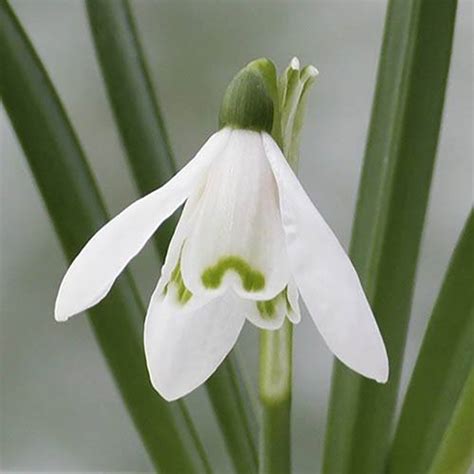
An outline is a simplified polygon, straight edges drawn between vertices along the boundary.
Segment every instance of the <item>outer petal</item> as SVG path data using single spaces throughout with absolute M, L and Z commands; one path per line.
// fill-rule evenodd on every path
M 184 245 L 181 263 L 184 281 L 193 293 L 202 294 L 206 292 L 222 293 L 231 287 L 240 297 L 258 300 L 272 299 L 288 284 L 289 272 L 284 232 L 281 221 L 276 183 L 264 152 L 261 135 L 256 132 L 234 129 L 222 156 L 211 165 L 192 231 Z
M 186 395 L 206 381 L 218 367 L 233 347 L 244 324 L 246 303 L 229 292 L 209 302 L 194 312 L 180 311 L 179 307 L 169 303 L 168 299 L 163 297 L 160 291 L 155 291 L 150 304 L 145 324 L 144 340 L 147 364 L 153 386 L 166 400 L 171 401 Z
M 206 173 L 211 162 L 224 147 L 229 135 L 228 130 L 222 130 L 211 137 L 192 160 L 175 176 L 162 187 L 133 203 L 100 229 L 89 241 L 70 266 L 61 284 L 56 302 L 55 317 L 58 321 L 65 321 L 71 316 L 87 309 L 96 304 L 105 297 L 115 280 L 132 258 L 140 251 L 147 241 L 165 219 L 169 217 L 183 202 L 188 197 L 199 181 Z
M 388 377 L 388 361 L 384 343 L 356 272 L 339 242 L 311 202 L 276 144 L 270 136 L 264 135 L 265 149 L 279 188 L 282 217 L 286 235 L 288 253 L 292 270 L 300 292 L 319 330 L 332 352 L 349 367 L 367 377 L 384 383 Z

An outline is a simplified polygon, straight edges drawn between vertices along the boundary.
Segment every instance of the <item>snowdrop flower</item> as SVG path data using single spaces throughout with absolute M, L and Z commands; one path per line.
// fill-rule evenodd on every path
M 165 185 L 130 205 L 95 234 L 72 263 L 60 286 L 55 309 L 56 320 L 62 321 L 99 303 L 107 294 L 118 276 L 164 221 L 184 202 L 184 209 L 171 241 L 161 275 L 148 308 L 144 332 L 146 359 L 153 387 L 167 400 L 174 400 L 187 394 L 208 379 L 233 347 L 246 320 L 263 329 L 274 330 L 280 328 L 286 318 L 295 323 L 300 321 L 299 294 L 305 303 L 313 320 L 331 351 L 345 364 L 362 375 L 384 383 L 388 376 L 388 361 L 383 341 L 358 277 L 349 259 L 335 236 L 309 198 L 271 135 L 273 116 L 273 101 L 257 68 L 252 63 L 234 78 L 225 95 L 220 115 L 220 130 L 210 137 L 193 159 Z

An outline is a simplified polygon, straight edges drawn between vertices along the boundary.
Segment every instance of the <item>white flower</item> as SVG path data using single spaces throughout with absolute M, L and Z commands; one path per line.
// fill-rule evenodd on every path
M 278 329 L 287 316 L 294 324 L 300 321 L 299 299 L 301 295 L 316 325 L 331 351 L 345 364 L 362 375 L 384 383 L 388 376 L 388 361 L 383 341 L 357 275 L 348 257 L 332 232 L 306 194 L 276 143 L 267 132 L 238 128 L 229 123 L 210 138 L 192 160 L 165 185 L 129 206 L 94 235 L 70 266 L 60 287 L 55 310 L 56 320 L 62 321 L 96 304 L 104 298 L 123 269 L 142 248 L 165 219 L 184 203 L 184 209 L 171 242 L 158 284 L 152 296 L 145 322 L 144 339 L 147 363 L 153 387 L 168 401 L 185 395 L 200 385 L 213 373 L 233 347 L 246 319 L 260 328 Z
M 388 363 L 382 339 L 354 268 L 335 236 L 311 202 L 271 136 L 264 132 L 223 128 L 209 139 L 193 160 L 164 186 L 132 204 L 106 225 L 91 239 L 71 265 L 61 284 L 55 308 L 56 319 L 62 321 L 96 304 L 105 297 L 116 279 L 128 263 L 141 249 L 164 220 L 186 200 L 184 210 L 173 237 L 158 285 L 152 297 L 145 324 L 145 346 L 148 366 L 153 384 L 163 397 L 170 400 L 183 396 L 204 382 L 216 369 L 234 345 L 246 319 L 261 328 L 279 329 L 286 315 L 293 322 L 299 322 L 298 292 L 300 293 L 315 323 L 330 349 L 342 362 L 363 375 L 384 382 L 388 375 Z

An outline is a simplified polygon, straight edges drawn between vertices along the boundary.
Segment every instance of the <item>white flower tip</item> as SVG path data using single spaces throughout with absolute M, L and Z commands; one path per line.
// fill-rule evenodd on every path
M 299 324 L 301 321 L 301 316 L 300 311 L 291 310 L 287 316 L 290 322 L 294 324 Z
M 56 322 L 66 322 L 68 319 L 68 317 L 62 314 L 55 311 L 54 316 Z
M 376 381 L 379 383 L 384 384 L 388 381 L 389 375 L 389 366 L 387 357 L 385 357 L 383 370 L 382 368 L 381 372 L 380 377 L 376 378 Z
M 93 306 L 96 302 L 84 304 L 83 302 L 76 292 L 71 292 L 71 286 L 65 278 L 61 284 L 58 293 L 55 304 L 54 315 L 55 320 L 59 322 L 64 322 L 68 320 L 73 316 L 82 312 Z
M 63 322 L 67 320 L 68 319 L 67 314 L 63 311 L 61 307 L 60 297 L 58 294 L 58 296 L 55 303 L 54 313 L 54 317 L 57 322 Z
M 389 375 L 389 370 L 388 361 L 386 357 L 382 360 L 379 360 L 375 363 L 366 363 L 362 365 L 358 364 L 354 364 L 347 360 L 343 360 L 336 355 L 340 361 L 350 369 L 366 378 L 370 379 L 380 384 L 384 384 L 388 381 Z
M 388 373 L 387 375 L 380 379 L 376 379 L 376 382 L 380 384 L 384 384 L 387 383 L 388 379 Z
M 151 384 L 154 389 L 162 398 L 168 402 L 172 402 L 177 400 L 187 395 L 194 390 L 197 386 L 187 387 L 181 387 L 172 380 L 168 380 L 162 375 L 161 377 L 155 376 L 151 369 L 149 365 L 148 368 L 150 379 Z
M 389 374 L 389 368 L 388 357 L 384 348 L 383 355 L 384 356 L 380 356 L 380 360 L 379 364 L 378 364 L 365 374 L 363 373 L 361 374 L 372 379 L 381 384 L 385 384 L 388 380 Z
M 168 402 L 172 402 L 175 401 L 184 396 L 183 394 L 171 391 L 167 391 L 162 389 L 164 388 L 158 386 L 152 381 L 152 385 L 155 390 L 164 400 Z
M 315 77 L 319 75 L 319 72 L 317 68 L 311 65 L 309 65 L 308 67 L 307 65 L 307 70 L 308 74 L 312 77 Z
M 61 299 L 59 295 L 56 301 L 54 312 L 54 317 L 57 322 L 64 322 L 68 320 L 73 314 L 72 314 L 65 309 Z
M 300 63 L 299 59 L 295 56 L 296 57 L 293 57 L 290 63 L 290 65 L 291 69 L 295 70 L 299 70 L 300 68 Z
M 383 356 L 379 354 L 374 358 L 372 354 L 371 360 L 367 359 L 363 362 L 359 361 L 356 363 L 352 360 L 345 358 L 341 358 L 339 354 L 335 354 L 340 361 L 351 370 L 366 378 L 373 380 L 380 384 L 384 384 L 388 381 L 389 373 L 389 369 L 388 360 L 386 355 L 384 352 Z

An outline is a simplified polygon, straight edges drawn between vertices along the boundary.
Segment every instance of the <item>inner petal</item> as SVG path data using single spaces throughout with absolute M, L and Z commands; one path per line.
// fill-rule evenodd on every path
M 185 204 L 182 213 L 170 242 L 168 250 L 157 287 L 157 292 L 165 296 L 169 304 L 173 304 L 181 306 L 195 306 L 188 304 L 192 298 L 193 294 L 186 287 L 182 278 L 181 269 L 181 255 L 184 242 L 190 230 L 195 217 L 198 204 L 204 187 L 201 184 L 190 197 Z
M 241 283 L 245 291 L 249 292 L 262 290 L 265 286 L 265 277 L 263 273 L 256 269 L 253 269 L 243 258 L 234 255 L 220 258 L 214 266 L 210 266 L 202 273 L 201 280 L 205 287 L 214 289 L 219 287 L 222 283 L 223 278 L 227 271 L 232 271 L 240 276 Z
M 265 155 L 260 133 L 250 131 L 233 130 L 223 154 L 215 160 L 208 174 L 192 227 L 183 247 L 181 263 L 182 276 L 186 285 L 193 293 L 214 292 L 220 293 L 229 288 L 244 298 L 259 300 L 271 299 L 285 288 L 289 279 L 288 261 L 279 207 L 276 183 Z
M 253 306 L 246 316 L 248 320 L 259 328 L 272 330 L 279 329 L 283 323 L 284 319 L 287 315 L 289 316 L 292 310 L 287 294 L 288 287 L 286 287 L 272 299 L 255 301 L 253 302 Z

